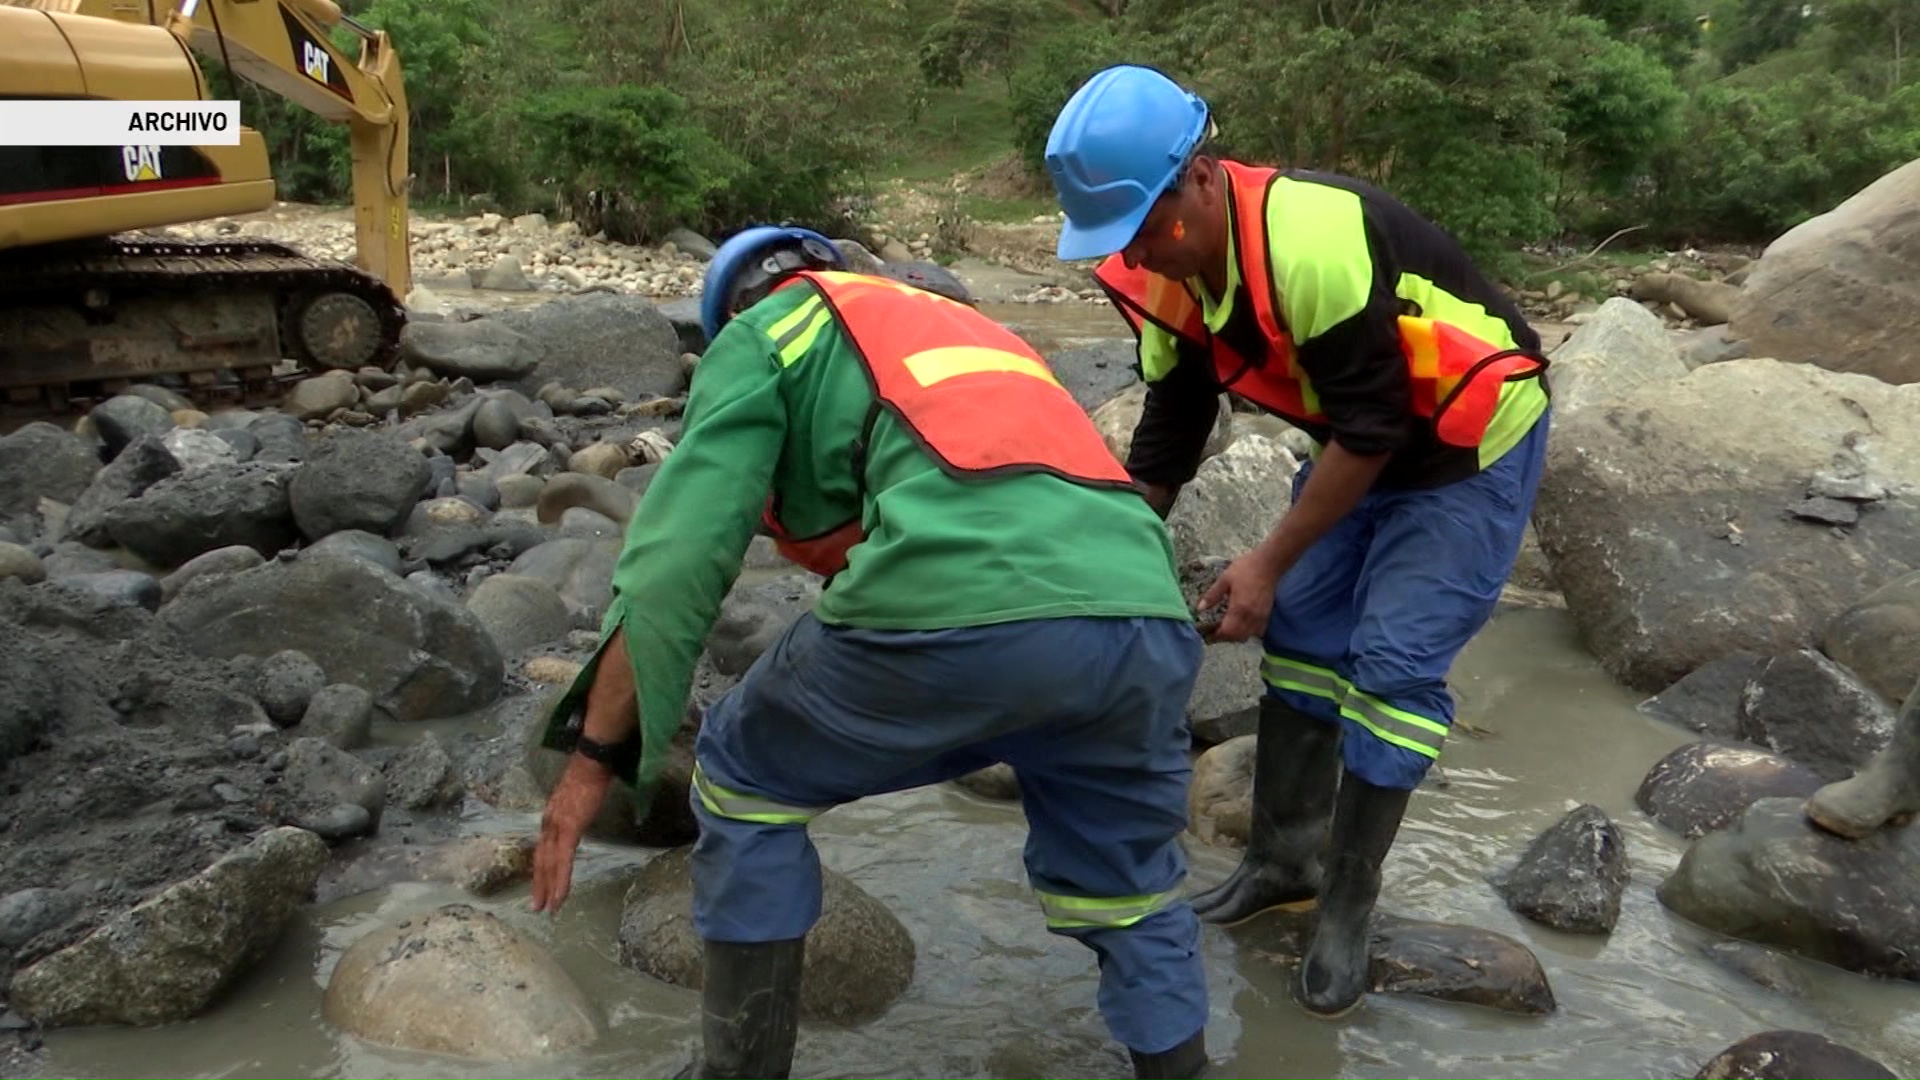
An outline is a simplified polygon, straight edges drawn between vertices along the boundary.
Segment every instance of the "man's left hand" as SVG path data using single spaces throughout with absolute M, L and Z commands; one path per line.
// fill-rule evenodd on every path
M 533 855 L 532 910 L 557 913 L 570 891 L 575 852 L 586 830 L 598 814 L 613 778 L 612 771 L 605 766 L 577 755 L 570 755 L 565 770 L 553 789 L 543 816 L 540 835 Z
M 1228 609 L 1217 627 L 1204 637 L 1208 641 L 1240 642 L 1261 634 L 1268 620 L 1281 570 L 1272 556 L 1261 546 L 1238 557 L 1217 579 L 1197 605 L 1203 612 L 1225 601 Z

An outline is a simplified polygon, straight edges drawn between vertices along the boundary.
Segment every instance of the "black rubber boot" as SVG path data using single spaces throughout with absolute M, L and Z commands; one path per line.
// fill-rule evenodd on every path
M 1837 835 L 1852 839 L 1864 838 L 1888 824 L 1920 813 L 1920 685 L 1916 685 L 1903 705 L 1890 741 L 1850 778 L 1823 786 L 1806 801 L 1805 814 L 1818 826 Z
M 1166 1051 L 1152 1054 L 1130 1051 L 1135 1077 L 1144 1080 L 1148 1078 L 1174 1078 L 1178 1080 L 1196 1080 L 1205 1076 L 1210 1063 L 1206 1053 L 1204 1028 L 1185 1041 Z
M 1343 776 L 1333 823 L 1327 881 L 1321 898 L 1313 938 L 1300 966 L 1296 994 L 1302 1005 L 1311 1012 L 1328 1018 L 1343 1015 L 1357 1005 L 1369 984 L 1368 922 L 1379 891 L 1382 864 L 1391 847 L 1411 792 L 1372 786 L 1348 772 Z
M 1339 776 L 1340 725 L 1315 719 L 1272 697 L 1262 698 L 1258 723 L 1249 843 L 1240 865 L 1223 884 L 1193 897 L 1190 904 L 1202 921 L 1233 927 L 1273 908 L 1310 907 L 1319 891 L 1328 826 Z
M 682 1080 L 785 1080 L 790 1073 L 797 1036 L 799 998 L 805 938 L 765 943 L 705 942 L 703 1009 L 703 1057 L 677 1075 Z

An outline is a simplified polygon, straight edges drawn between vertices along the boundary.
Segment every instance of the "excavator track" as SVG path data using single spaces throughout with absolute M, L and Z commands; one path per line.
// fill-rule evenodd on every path
M 311 257 L 283 244 L 257 240 L 175 241 L 135 235 L 0 251 L 0 409 L 12 414 L 76 412 L 142 381 L 169 385 L 200 405 L 255 404 L 279 398 L 288 382 L 330 368 L 391 367 L 406 311 L 384 281 L 349 264 Z

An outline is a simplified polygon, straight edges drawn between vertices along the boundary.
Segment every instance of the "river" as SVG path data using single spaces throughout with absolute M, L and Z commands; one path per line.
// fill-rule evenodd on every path
M 1456 733 L 1433 782 L 1418 791 L 1386 867 L 1381 909 L 1405 916 L 1471 924 L 1514 936 L 1538 953 L 1559 1003 L 1551 1016 L 1527 1018 L 1413 997 L 1377 994 L 1342 1021 L 1310 1019 L 1287 997 L 1288 965 L 1274 961 L 1260 923 L 1204 933 L 1214 1006 L 1209 1038 L 1220 1077 L 1686 1077 L 1730 1042 L 1773 1027 L 1817 1031 L 1879 1059 L 1904 1077 L 1920 1072 L 1920 986 L 1872 981 L 1814 963 L 1788 961 L 1804 993 L 1769 991 L 1708 961 L 1699 950 L 1717 939 L 1666 913 L 1653 894 L 1685 846 L 1632 807 L 1632 793 L 1651 764 L 1692 736 L 1635 711 L 1638 696 L 1610 681 L 1580 644 L 1565 611 L 1547 608 L 1506 607 L 1465 651 L 1454 674 L 1462 718 L 1484 734 Z M 574 899 L 556 920 L 526 912 L 524 886 L 483 901 L 442 885 L 397 885 L 311 909 L 219 1005 L 197 1020 L 159 1029 L 63 1030 L 46 1034 L 47 1066 L 54 1075 L 111 1077 L 635 1077 L 673 1075 L 697 1038 L 697 995 L 620 969 L 613 957 L 623 877 L 649 853 L 590 844 L 582 856 Z M 883 1018 L 855 1030 L 804 1026 L 794 1075 L 823 1077 L 1126 1076 L 1095 1010 L 1092 954 L 1045 932 L 1020 870 L 1021 813 L 946 785 L 876 798 L 826 814 L 813 827 L 824 859 L 898 913 L 919 947 L 914 985 Z M 338 955 L 363 932 L 455 900 L 487 908 L 548 946 L 602 1008 L 607 1030 L 591 1052 L 540 1062 L 471 1062 L 375 1048 L 332 1030 L 321 1019 L 321 994 Z M 1546 930 L 1509 912 L 1485 878 L 1567 810 L 1584 801 L 1600 806 L 1624 829 L 1633 873 L 1617 930 L 1602 938 Z M 1007 305 L 995 314 L 1056 344 L 1112 334 L 1113 312 L 1084 306 Z M 465 831 L 530 831 L 538 816 L 500 813 L 470 801 Z M 1230 873 L 1238 853 L 1190 844 L 1195 889 Z

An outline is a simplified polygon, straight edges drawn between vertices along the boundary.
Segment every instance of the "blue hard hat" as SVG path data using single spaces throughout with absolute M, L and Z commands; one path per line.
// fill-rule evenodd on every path
M 1069 99 L 1054 123 L 1045 150 L 1045 161 L 1066 219 L 1056 250 L 1063 261 L 1110 255 L 1129 244 L 1158 197 L 1168 188 L 1210 127 L 1207 103 L 1155 69 L 1132 65 L 1118 65 L 1096 73 Z
M 802 261 L 820 268 L 845 268 L 844 254 L 825 236 L 806 228 L 783 226 L 756 226 L 745 229 L 731 237 L 718 248 L 709 263 L 704 277 L 700 309 L 703 328 L 710 342 L 733 315 L 728 306 L 744 277 L 756 277 L 761 281 L 802 264 L 766 266 L 763 257 L 770 249 L 801 247 L 806 258 Z

